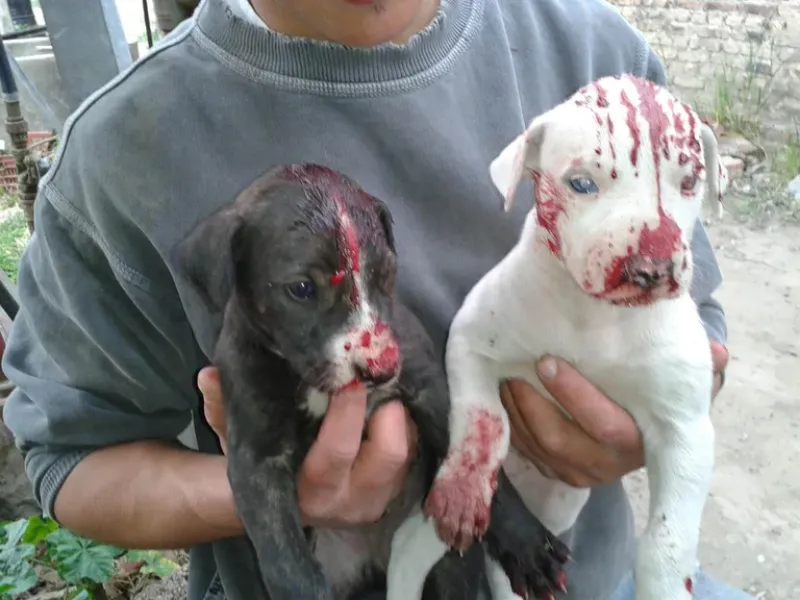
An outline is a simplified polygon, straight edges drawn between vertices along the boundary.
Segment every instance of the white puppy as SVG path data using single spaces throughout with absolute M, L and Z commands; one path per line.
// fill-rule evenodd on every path
M 530 509 L 557 535 L 572 527 L 590 492 L 545 477 L 509 445 L 509 423 L 497 391 L 502 380 L 521 377 L 550 399 L 533 366 L 543 354 L 562 356 L 632 415 L 642 432 L 651 493 L 650 514 L 634 567 L 638 600 L 687 600 L 691 595 L 701 519 L 714 464 L 714 432 L 709 413 L 713 367 L 708 340 L 689 290 L 692 275 L 691 236 L 705 196 L 720 207 L 728 175 L 719 160 L 716 136 L 689 107 L 662 88 L 641 79 L 627 76 L 599 79 L 536 120 L 492 162 L 489 174 L 510 207 L 521 178 L 532 177 L 536 197 L 516 247 L 471 290 L 453 323 L 445 354 L 452 399 L 450 453 L 435 481 L 425 508 L 447 540 L 459 535 L 481 537 L 498 469 L 503 466 Z

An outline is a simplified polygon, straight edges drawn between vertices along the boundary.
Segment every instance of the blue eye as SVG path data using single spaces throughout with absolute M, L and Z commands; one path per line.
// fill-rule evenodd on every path
M 287 290 L 290 295 L 299 300 L 308 300 L 315 296 L 317 291 L 316 286 L 312 281 L 305 280 L 293 283 L 292 283 L 287 286 Z
M 598 193 L 599 190 L 595 182 L 590 178 L 582 176 L 576 176 L 569 179 L 569 184 L 576 193 L 581 194 L 589 194 Z

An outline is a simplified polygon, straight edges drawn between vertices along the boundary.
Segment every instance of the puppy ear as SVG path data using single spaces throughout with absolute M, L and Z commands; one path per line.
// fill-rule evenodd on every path
M 235 284 L 235 268 L 239 236 L 242 224 L 242 220 L 234 208 L 227 207 L 201 221 L 178 246 L 178 259 L 189 280 L 208 304 L 220 312 L 224 310 Z
M 712 206 L 716 206 L 717 218 L 721 218 L 723 213 L 722 197 L 727 189 L 729 179 L 727 169 L 720 160 L 718 141 L 716 134 L 712 127 L 705 123 L 701 123 L 701 136 L 706 172 L 706 199 Z
M 504 197 L 504 210 L 507 211 L 511 208 L 517 188 L 524 174 L 532 168 L 536 167 L 539 161 L 539 151 L 543 138 L 545 126 L 544 115 L 541 115 L 532 121 L 526 131 L 505 147 L 497 157 L 491 162 L 489 170 L 492 182 Z
M 379 220 L 381 224 L 385 234 L 387 242 L 391 251 L 396 254 L 395 239 L 393 229 L 393 219 L 390 211 L 387 205 L 373 196 Z

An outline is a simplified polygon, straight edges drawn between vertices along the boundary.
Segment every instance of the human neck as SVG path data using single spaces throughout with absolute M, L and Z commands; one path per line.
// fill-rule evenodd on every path
M 344 44 L 349 45 L 376 46 L 387 43 L 405 44 L 410 38 L 424 29 L 429 25 L 436 15 L 440 4 L 440 0 L 421 0 L 417 11 L 410 15 L 406 15 L 405 24 L 400 24 L 396 27 L 386 27 L 390 34 L 370 38 L 369 42 L 361 44 L 352 44 L 350 41 L 335 39 L 295 18 L 285 10 L 277 6 L 273 0 L 248 0 L 256 13 L 271 30 L 290 36 Z

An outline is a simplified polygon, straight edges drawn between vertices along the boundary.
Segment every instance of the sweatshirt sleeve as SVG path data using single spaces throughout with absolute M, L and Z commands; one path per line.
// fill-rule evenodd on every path
M 86 219 L 60 190 L 48 181 L 40 190 L 35 206 L 36 231 L 22 256 L 18 281 L 20 306 L 3 360 L 3 371 L 16 386 L 4 409 L 4 418 L 25 456 L 25 465 L 37 499 L 46 515 L 53 517 L 53 504 L 59 489 L 73 468 L 93 450 L 109 445 L 148 438 L 174 441 L 189 424 L 198 399 L 192 385 L 195 360 L 195 343 L 173 288 L 148 285 L 124 264 L 90 219 Z M 92 203 L 102 202 L 100 187 L 92 191 Z
M 691 288 L 691 294 L 696 303 L 707 334 L 710 340 L 725 345 L 727 338 L 727 328 L 726 319 L 722 305 L 712 295 L 722 283 L 722 274 L 716 256 L 705 228 L 699 218 L 695 225 L 691 247 L 694 261 L 694 273 Z M 644 58 L 646 78 L 662 86 L 668 86 L 666 71 L 661 61 L 647 42 L 643 40 L 641 54 Z

